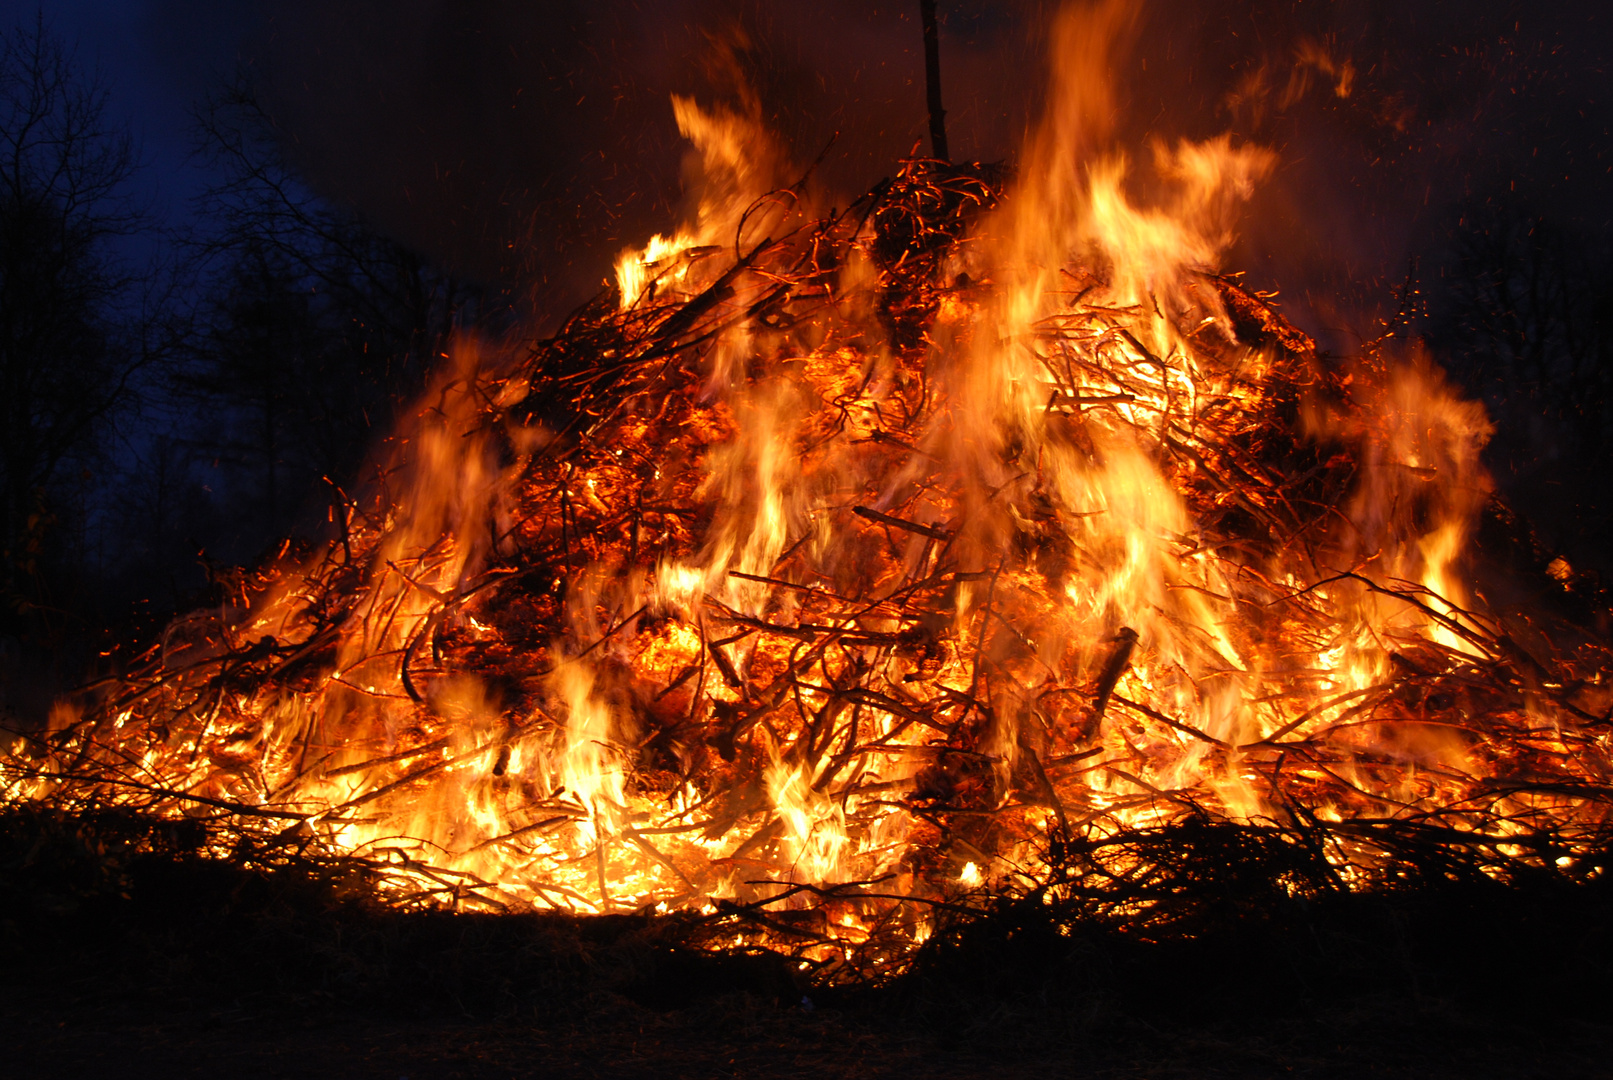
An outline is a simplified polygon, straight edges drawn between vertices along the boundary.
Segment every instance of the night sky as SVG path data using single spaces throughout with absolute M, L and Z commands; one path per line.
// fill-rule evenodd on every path
M 677 3 L 450 3 L 445 0 L 50 0 L 45 18 L 108 83 L 114 116 L 127 116 L 149 163 L 139 180 L 176 221 L 209 176 L 188 160 L 190 110 L 236 71 L 249 69 L 291 141 L 292 155 L 320 191 L 354 206 L 373 224 L 481 279 L 542 276 L 586 292 L 619 247 L 667 224 L 677 205 L 680 149 L 666 96 L 702 90 L 710 39 L 742 12 L 768 117 L 804 161 L 840 132 L 820 176 L 842 198 L 855 196 L 921 140 L 925 127 L 916 4 L 797 4 L 694 0 Z M 1119 80 L 1128 118 L 1120 137 L 1138 156 L 1149 137 L 1202 136 L 1224 130 L 1277 147 L 1284 165 L 1257 201 L 1235 260 L 1326 323 L 1345 320 L 1402 273 L 1411 255 L 1434 256 L 1463 204 L 1508 195 L 1593 233 L 1610 231 L 1609 19 L 1596 4 L 1523 5 L 1493 2 L 1177 3 L 1145 4 Z M 955 155 L 992 159 L 1011 156 L 1042 82 L 1040 22 L 1048 5 L 1026 0 L 992 4 L 942 1 L 943 67 Z M 1354 67 L 1349 97 L 1329 93 L 1333 77 L 1295 60 L 1307 48 Z M 1298 74 L 1309 88 L 1281 109 L 1273 101 Z M 28 20 L 36 4 L 3 0 L 7 21 Z M 1235 103 L 1261 80 L 1270 88 L 1265 106 Z
M 0 0 L 0 17 L 6 26 L 29 24 L 42 11 L 48 29 L 75 49 L 81 67 L 98 73 L 109 94 L 108 120 L 126 122 L 137 138 L 145 165 L 136 179 L 151 200 L 154 211 L 180 220 L 187 216 L 187 201 L 210 181 L 206 173 L 191 163 L 191 113 L 193 104 L 205 96 L 247 56 L 253 28 L 263 24 L 254 0 L 209 0 L 206 4 L 165 0 L 53 0 L 42 4 L 20 0 Z

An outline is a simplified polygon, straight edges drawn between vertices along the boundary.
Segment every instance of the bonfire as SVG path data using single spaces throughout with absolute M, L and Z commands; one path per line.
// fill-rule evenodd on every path
M 1349 358 L 1325 355 L 1264 296 L 1218 268 L 1243 204 L 1276 157 L 1227 138 L 1152 148 L 1159 197 L 1139 202 L 1129 161 L 1109 144 L 1102 36 L 1066 17 L 1056 27 L 1051 97 L 1014 170 L 916 157 L 850 206 L 829 208 L 747 108 L 673 103 L 703 174 L 698 213 L 678 232 L 621 255 L 615 283 L 535 344 L 458 340 L 437 385 L 332 513 L 329 539 L 241 575 L 225 604 L 179 617 L 137 658 L 57 707 L 49 731 L 18 738 L 0 765 L 3 798 L 75 813 L 113 806 L 201 828 L 206 850 L 236 860 L 337 859 L 364 866 L 388 903 L 484 910 L 679 913 L 713 945 L 778 948 L 833 981 L 896 970 L 939 925 L 994 895 L 1101 898 L 1142 926 L 1150 912 L 1126 887 L 1148 874 L 1149 838 L 1181 821 L 1220 822 L 1303 847 L 1325 871 L 1275 888 L 1363 890 L 1393 878 L 1411 836 L 1504 879 L 1521 868 L 1594 877 L 1610 831 L 1608 644 L 1569 621 L 1486 601 L 1471 548 L 1492 493 L 1479 457 L 1490 427 L 1410 345 L 1388 336 Z

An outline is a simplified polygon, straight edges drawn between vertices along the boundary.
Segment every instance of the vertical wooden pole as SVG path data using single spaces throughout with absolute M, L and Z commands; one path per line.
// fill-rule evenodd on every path
M 920 7 L 925 49 L 927 98 L 932 156 L 941 160 L 949 160 L 945 122 L 945 111 L 942 105 L 939 60 L 938 27 L 936 13 L 936 0 L 920 0 Z

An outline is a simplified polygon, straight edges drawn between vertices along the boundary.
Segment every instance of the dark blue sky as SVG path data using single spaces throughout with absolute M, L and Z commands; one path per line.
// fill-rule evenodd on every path
M 213 86 L 218 73 L 233 70 L 242 44 L 255 24 L 252 0 L 54 0 L 42 4 L 25 0 L 0 0 L 0 19 L 8 27 L 29 23 L 42 10 L 48 27 L 75 52 L 82 69 L 98 72 L 109 93 L 109 120 L 127 121 L 138 143 L 145 166 L 136 179 L 141 191 L 153 199 L 155 210 L 183 219 L 186 201 L 207 183 L 205 173 L 189 164 L 191 144 L 188 130 L 192 105 Z
M 249 55 L 272 87 L 272 102 L 314 187 L 356 207 L 372 224 L 480 278 L 536 272 L 598 284 L 596 261 L 667 225 L 677 199 L 679 145 L 666 102 L 668 91 L 691 92 L 706 31 L 738 8 L 754 9 L 776 121 L 806 161 L 838 130 L 835 151 L 819 170 L 845 195 L 859 193 L 910 148 L 925 128 L 915 3 L 872 0 L 479 0 L 47 0 L 46 20 L 109 85 L 113 118 L 128 118 L 148 165 L 138 182 L 177 221 L 208 176 L 189 162 L 191 108 Z M 1528 204 L 1598 234 L 1613 232 L 1610 18 L 1603 3 L 1575 0 L 1543 5 L 1500 0 L 1337 0 L 1305 4 L 1260 0 L 1152 0 L 1130 70 L 1120 74 L 1135 120 L 1128 141 L 1222 130 L 1228 86 L 1261 63 L 1281 82 L 1298 40 L 1328 41 L 1357 62 L 1357 91 L 1348 103 L 1318 99 L 1285 122 L 1239 133 L 1277 147 L 1284 163 L 1248 224 L 1239 264 L 1288 290 L 1338 291 L 1353 281 L 1373 295 L 1403 274 L 1408 256 L 1437 248 L 1463 204 L 1514 191 Z M 1039 41 L 1023 41 L 1037 0 L 941 0 L 944 78 L 955 150 L 991 159 L 1010 153 L 1043 80 Z M 13 26 L 42 7 L 31 0 L 0 0 L 0 17 Z M 533 257 L 510 266 L 505 253 L 526 247 Z

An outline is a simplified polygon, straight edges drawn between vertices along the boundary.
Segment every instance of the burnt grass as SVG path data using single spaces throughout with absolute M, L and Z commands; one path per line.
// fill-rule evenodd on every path
M 1081 850 L 1056 850 L 1050 883 L 1011 897 L 981 898 L 979 914 L 950 920 L 902 975 L 851 987 L 813 986 L 781 955 L 700 949 L 701 920 L 686 917 L 469 914 L 387 907 L 363 873 L 339 863 L 289 859 L 270 869 L 202 855 L 184 828 L 118 813 L 75 818 L 15 806 L 0 816 L 0 959 L 10 1076 L 1004 1076 L 1606 1076 L 1613 1044 L 1613 885 L 1592 856 L 1572 871 L 1515 872 L 1499 882 L 1470 860 L 1415 835 L 1403 837 L 1395 875 L 1363 892 L 1329 886 L 1323 862 L 1292 832 L 1191 819 L 1133 840 L 1149 871 L 1128 884 L 1123 905 L 1082 888 Z

